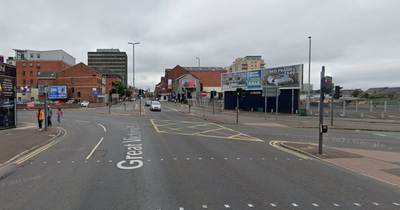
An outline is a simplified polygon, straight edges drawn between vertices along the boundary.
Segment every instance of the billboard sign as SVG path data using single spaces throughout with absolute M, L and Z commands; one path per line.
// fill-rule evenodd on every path
M 30 93 L 31 91 L 30 86 L 17 86 L 17 93 Z
M 67 86 L 52 86 L 50 91 L 49 94 L 49 98 L 52 99 L 67 99 Z
M 248 72 L 247 79 L 247 89 L 260 89 L 261 87 L 261 71 L 259 70 L 255 71 L 252 71 Z
M 259 90 L 266 86 L 277 86 L 281 89 L 302 89 L 302 82 L 303 64 L 298 64 L 300 65 L 295 65 L 264 69 L 259 70 L 245 71 L 240 72 L 230 73 L 221 74 L 221 91 L 235 90 L 238 88 L 246 89 Z
M 168 79 L 168 89 L 172 89 L 172 79 Z
M 237 72 L 233 73 L 229 73 L 221 74 L 221 89 L 224 90 L 236 90 L 236 88 L 240 88 L 247 89 L 247 72 Z
M 187 88 L 195 88 L 196 86 L 196 81 L 194 80 L 182 80 L 182 87 Z

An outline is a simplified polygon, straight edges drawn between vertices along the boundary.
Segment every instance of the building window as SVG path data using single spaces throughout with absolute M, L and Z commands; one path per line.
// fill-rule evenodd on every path
M 22 66 L 25 67 L 25 62 L 24 63 L 23 61 Z
M 72 93 L 74 93 L 74 87 L 71 88 Z
M 33 79 L 30 79 L 30 84 L 33 84 Z
M 63 68 L 65 68 L 65 64 L 63 62 Z
M 40 76 L 40 71 L 38 71 L 37 74 L 37 76 Z
M 30 71 L 30 76 L 33 76 L 33 71 Z
M 74 84 L 74 78 L 71 78 L 71 83 Z
M 23 71 L 22 74 L 24 77 L 26 75 L 25 71 Z
M 38 52 L 37 54 L 37 58 L 40 58 L 40 54 Z
M 37 68 L 40 68 L 40 62 L 37 63 Z
M 31 67 L 33 67 L 33 63 L 32 62 L 28 65 Z
M 33 58 L 33 53 L 30 53 L 30 58 Z
M 24 78 L 23 80 L 23 84 L 26 84 L 26 80 Z

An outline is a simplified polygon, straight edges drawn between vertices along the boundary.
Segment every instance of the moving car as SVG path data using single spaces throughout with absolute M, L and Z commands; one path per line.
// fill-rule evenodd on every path
M 82 101 L 81 104 L 82 107 L 89 107 L 89 102 L 87 101 Z
M 151 101 L 150 109 L 151 111 L 155 111 L 156 110 L 161 111 L 161 106 L 160 102 L 156 101 Z

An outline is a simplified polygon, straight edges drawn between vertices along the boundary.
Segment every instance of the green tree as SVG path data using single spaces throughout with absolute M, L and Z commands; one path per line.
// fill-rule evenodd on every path
M 387 98 L 389 97 L 385 94 L 383 93 L 377 93 L 379 94 L 375 94 L 369 97 L 372 99 Z
M 364 93 L 363 97 L 368 99 L 370 97 L 369 93 Z
M 124 96 L 125 92 L 126 89 L 127 91 L 127 88 L 125 84 L 121 81 L 115 81 L 117 82 L 113 82 L 113 86 L 118 89 L 117 90 L 117 91 L 120 96 Z M 128 93 L 127 94 L 128 96 Z
M 354 90 L 351 95 L 355 97 L 358 97 L 359 94 L 363 92 L 360 90 Z

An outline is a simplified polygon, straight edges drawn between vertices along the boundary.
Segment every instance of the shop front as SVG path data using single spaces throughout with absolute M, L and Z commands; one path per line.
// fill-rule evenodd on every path
M 0 130 L 3 129 L 16 127 L 17 123 L 16 102 L 16 93 L 15 95 L 16 89 L 16 67 L 14 66 L 3 63 L 0 63 Z

